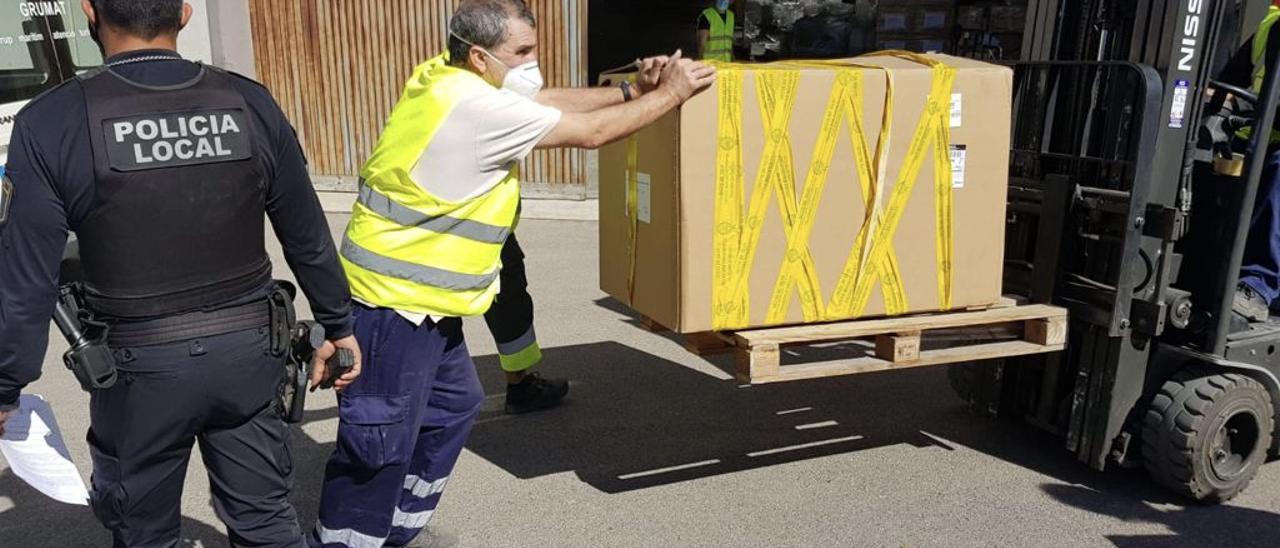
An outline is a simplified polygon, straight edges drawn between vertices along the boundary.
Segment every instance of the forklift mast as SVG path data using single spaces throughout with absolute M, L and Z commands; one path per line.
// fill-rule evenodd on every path
M 1197 162 L 1201 120 L 1212 78 L 1253 31 L 1270 0 L 1030 0 L 1022 61 L 1015 64 L 1013 139 L 1004 290 L 1071 310 L 1068 349 L 1062 354 L 990 365 L 984 379 L 994 386 L 974 404 L 988 410 L 1017 415 L 1065 437 L 1067 448 L 1088 465 L 1102 470 L 1110 460 L 1131 465 L 1130 446 L 1147 403 L 1162 381 L 1190 361 L 1229 362 L 1227 334 L 1244 237 L 1253 201 L 1238 200 L 1230 222 L 1200 232 L 1225 238 L 1195 249 L 1182 242 L 1190 231 L 1203 162 Z M 1237 197 L 1256 189 L 1262 160 L 1259 153 L 1247 185 L 1235 184 Z M 1184 256 L 1201 271 L 1209 263 L 1212 276 L 1183 276 Z M 1222 261 L 1223 248 L 1231 251 L 1231 261 Z

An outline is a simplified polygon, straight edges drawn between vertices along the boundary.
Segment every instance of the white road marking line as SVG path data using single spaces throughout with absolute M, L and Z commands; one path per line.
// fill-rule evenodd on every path
M 722 462 L 718 459 L 703 461 L 640 472 L 617 476 L 621 480 L 627 480 L 657 475 L 717 464 Z
M 833 420 L 826 421 L 806 424 L 794 426 L 796 430 L 806 430 L 830 427 L 833 426 L 837 426 L 839 423 Z
M 761 457 L 786 452 L 822 446 L 863 439 L 863 436 L 857 435 L 853 436 L 813 442 L 785 447 L 778 448 L 760 451 L 746 454 L 749 457 Z

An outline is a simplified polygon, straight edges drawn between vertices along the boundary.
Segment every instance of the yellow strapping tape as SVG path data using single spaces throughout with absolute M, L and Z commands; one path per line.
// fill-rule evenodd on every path
M 779 194 L 785 219 L 794 218 L 794 170 L 789 131 L 790 118 L 793 111 L 799 80 L 799 72 L 792 70 L 761 73 L 757 75 L 759 102 L 767 140 L 748 209 L 746 224 L 742 229 L 738 256 L 735 268 L 736 277 L 731 291 L 749 294 L 748 282 L 770 198 L 774 192 Z M 727 105 L 732 112 L 741 113 L 741 105 Z M 786 226 L 791 226 L 790 220 L 785 220 Z M 789 194 L 791 198 L 790 203 L 785 202 Z M 741 126 L 740 116 L 736 123 Z
M 800 288 L 802 308 L 806 321 L 818 321 L 825 315 L 820 293 L 820 284 L 808 245 L 818 207 L 827 179 L 829 168 L 843 119 L 842 105 L 846 95 L 861 84 L 860 74 L 853 72 L 838 72 L 834 83 L 806 177 L 797 214 L 793 176 L 785 177 L 789 183 L 782 193 L 784 227 L 788 227 L 787 234 L 787 246 L 780 275 L 776 281 L 766 320 L 770 324 L 784 322 L 789 311 L 792 285 L 797 284 Z
M 840 319 L 852 315 L 854 289 L 858 281 L 864 274 L 870 251 L 868 239 L 880 221 L 880 208 L 886 177 L 888 152 L 890 148 L 894 83 L 892 72 L 886 71 L 886 96 L 874 162 L 875 171 L 871 171 L 873 164 L 866 143 L 861 105 L 861 101 L 854 102 L 846 107 L 854 142 L 860 184 L 864 194 L 866 217 L 832 296 L 832 302 L 828 309 L 828 319 Z M 885 300 L 886 312 L 891 315 L 904 313 L 908 308 L 905 290 L 894 252 L 890 247 L 880 268 L 886 273 L 882 280 L 882 287 Z
M 952 217 L 948 117 L 939 102 L 948 103 L 955 70 L 926 57 L 898 52 L 882 52 L 932 66 L 934 73 L 929 99 L 886 208 L 881 209 L 892 118 L 893 78 L 888 70 L 885 108 L 873 163 L 862 127 L 862 73 L 853 68 L 883 68 L 844 62 L 784 62 L 748 66 L 757 76 L 758 97 L 767 138 L 764 154 L 745 220 L 743 214 L 745 191 L 741 145 L 742 127 L 743 64 L 716 63 L 720 71 L 717 166 L 713 244 L 713 329 L 732 329 L 748 325 L 750 316 L 749 277 L 771 193 L 778 192 L 788 251 L 775 285 L 766 321 L 772 324 L 786 322 L 793 284 L 799 288 L 806 322 L 862 315 L 875 282 L 883 286 L 887 313 L 900 314 L 909 309 L 892 241 L 929 145 L 935 144 L 935 187 L 938 197 L 939 302 L 944 309 L 951 305 Z M 867 215 L 829 306 L 824 307 L 817 273 L 808 244 L 841 124 L 848 118 L 858 176 L 866 205 Z M 821 68 L 838 70 L 799 205 L 795 199 L 794 169 L 788 127 L 795 100 L 800 68 Z
M 628 255 L 629 259 L 627 285 L 628 293 L 628 304 L 633 304 L 635 297 L 635 285 L 637 261 L 638 233 L 638 183 L 639 179 L 638 166 L 638 138 L 633 134 L 627 142 L 626 201 L 626 206 L 628 214 Z
M 935 154 L 935 171 L 946 171 L 945 175 L 935 175 L 935 182 L 944 176 L 950 193 L 950 160 L 945 141 L 939 141 L 939 135 L 948 131 L 948 108 L 955 75 L 954 69 L 920 56 L 893 54 L 932 66 L 933 81 L 926 105 L 884 213 L 884 218 L 875 231 L 868 263 L 870 267 L 859 279 L 855 286 L 853 309 L 854 315 L 862 315 L 870 296 L 872 285 L 878 276 L 885 275 L 881 267 L 883 259 L 893 244 L 893 239 L 930 144 L 944 148 L 942 154 Z M 940 308 L 949 308 L 951 304 L 951 262 L 939 262 L 938 272 L 940 292 L 939 298 Z M 949 208 L 944 216 L 948 222 L 945 235 L 939 225 L 938 249 L 947 248 L 944 255 L 949 257 L 951 244 L 950 234 L 951 202 L 950 196 L 938 206 Z
M 634 304 L 635 298 L 635 286 L 637 265 L 638 243 L 638 190 L 639 178 L 638 165 L 639 155 L 637 135 L 633 134 L 627 138 L 626 205 L 629 220 L 628 227 L 628 276 L 627 280 L 628 304 Z M 637 74 L 631 74 L 627 76 L 627 80 L 634 84 L 637 80 Z
M 713 329 L 721 330 L 745 326 L 749 319 L 749 291 L 736 289 L 736 278 L 739 268 L 738 259 L 742 237 L 744 179 L 741 146 L 742 135 L 741 118 L 742 69 L 726 64 L 719 67 L 718 79 L 719 101 L 717 159 L 715 191 L 712 280 Z

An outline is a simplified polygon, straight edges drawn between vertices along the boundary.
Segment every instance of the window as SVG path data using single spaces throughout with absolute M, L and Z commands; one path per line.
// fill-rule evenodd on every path
M 28 1 L 0 0 L 0 153 L 6 147 L 12 130 L 13 118 L 23 104 L 77 74 L 101 64 L 102 60 L 98 47 L 90 37 L 87 19 L 81 10 L 79 2 L 71 0 L 49 1 Z

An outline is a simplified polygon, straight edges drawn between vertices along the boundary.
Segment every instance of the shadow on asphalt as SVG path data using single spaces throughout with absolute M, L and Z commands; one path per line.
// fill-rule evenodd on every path
M 1233 506 L 1177 506 L 1171 509 L 1156 508 L 1141 496 L 1126 496 L 1082 486 L 1053 484 L 1041 486 L 1051 497 L 1063 504 L 1116 518 L 1129 523 L 1148 523 L 1166 526 L 1170 531 L 1164 534 L 1144 535 L 1107 535 L 1107 539 L 1119 548 L 1137 548 L 1181 546 L 1214 547 L 1274 547 L 1280 537 L 1280 514 Z
M 1077 462 L 1058 438 L 1016 421 L 986 419 L 973 415 L 952 392 L 943 368 L 926 368 L 744 388 L 614 341 L 545 349 L 544 373 L 571 379 L 573 387 L 566 404 L 550 411 L 517 417 L 502 415 L 499 406 L 486 406 L 466 447 L 521 480 L 568 472 L 604 493 L 621 493 L 811 459 L 903 444 L 917 448 L 970 449 L 1055 479 L 1041 488 L 1061 504 L 1125 521 L 1164 525 L 1168 534 L 1106 537 L 1119 548 L 1162 546 L 1273 546 L 1280 535 L 1280 514 L 1231 506 L 1201 507 L 1173 497 L 1135 470 L 1097 472 Z M 0 473 L 0 493 L 20 504 L 0 514 L 0 546 L 106 545 L 110 537 L 86 508 L 64 506 L 37 493 L 6 471 Z M 291 442 L 295 473 L 293 499 L 304 531 L 313 526 L 324 468 L 334 442 L 319 442 L 294 428 Z M 225 546 L 226 539 L 214 526 L 183 518 L 183 545 Z M 488 395 L 501 395 L 505 384 L 495 356 L 476 357 L 477 368 Z M 308 411 L 305 422 L 333 419 L 337 408 Z M 718 367 L 729 369 L 729 357 L 711 358 Z M 937 458 L 937 452 L 920 452 L 920 458 Z
M 1273 546 L 1280 535 L 1280 514 L 1227 505 L 1210 507 L 1187 503 L 1150 481 L 1142 470 L 1095 471 L 1078 462 L 1059 438 L 1018 421 L 978 418 L 952 393 L 944 368 L 926 368 L 744 388 L 613 341 L 593 344 L 546 349 L 543 370 L 549 375 L 570 378 L 574 387 L 564 407 L 515 419 L 492 412 L 480 418 L 467 448 L 522 480 L 570 471 L 602 492 L 619 493 L 826 456 L 902 444 L 918 447 L 968 448 L 1058 480 L 1041 488 L 1062 504 L 1126 521 L 1160 524 L 1170 529 L 1165 535 L 1107 537 L 1120 548 L 1155 546 Z M 475 359 L 488 394 L 501 394 L 502 382 L 495 355 Z M 596 303 L 627 316 L 624 322 L 641 325 L 634 313 L 608 298 Z M 709 361 L 730 372 L 728 357 L 714 357 Z
M 929 376 L 909 371 L 893 376 L 873 375 L 859 379 L 843 378 L 822 380 L 823 390 L 815 390 L 813 382 L 744 388 L 613 341 L 593 344 L 544 349 L 544 373 L 571 379 L 572 387 L 567 404 L 551 411 L 514 418 L 492 412 L 479 418 L 467 448 L 521 479 L 571 471 L 600 491 L 617 493 L 888 445 L 938 446 L 938 441 L 921 430 L 930 421 L 917 409 L 899 402 Z M 476 359 L 481 378 L 489 394 L 500 393 L 503 381 L 494 355 Z M 961 412 L 958 400 L 941 411 L 948 413 Z

